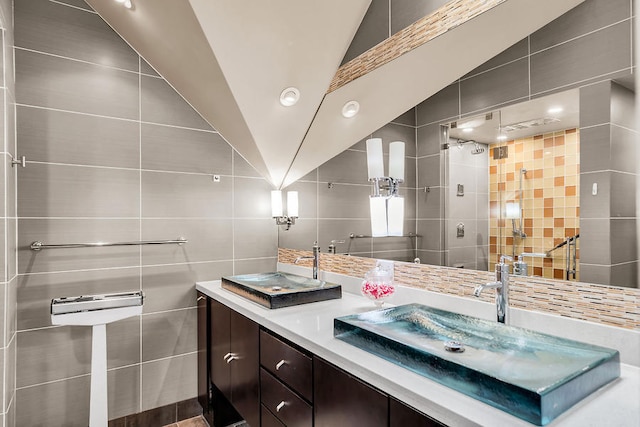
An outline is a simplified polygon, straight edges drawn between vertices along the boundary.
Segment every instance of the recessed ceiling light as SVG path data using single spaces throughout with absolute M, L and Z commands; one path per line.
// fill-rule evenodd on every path
M 280 103 L 284 106 L 291 106 L 295 105 L 298 101 L 300 97 L 300 93 L 298 89 L 294 87 L 288 87 L 281 92 L 280 97 Z
M 507 140 L 507 136 L 505 135 L 498 135 L 497 140 L 499 141 L 503 141 Z
M 469 127 L 465 128 L 460 129 L 465 133 L 469 133 L 473 131 L 473 128 Z
M 119 3 L 123 4 L 127 9 L 132 9 L 133 5 L 131 0 L 114 0 L 118 3 Z
M 548 113 L 553 114 L 559 113 L 563 111 L 563 108 L 561 107 L 553 107 L 548 109 Z
M 360 107 L 358 102 L 353 100 L 346 103 L 345 103 L 342 109 L 342 115 L 346 118 L 351 118 L 355 116 L 358 112 Z

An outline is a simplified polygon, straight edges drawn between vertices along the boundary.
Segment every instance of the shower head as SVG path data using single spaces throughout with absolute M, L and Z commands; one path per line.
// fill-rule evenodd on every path
M 485 150 L 486 149 L 482 147 L 476 142 L 474 142 L 474 148 L 471 152 L 472 155 L 480 154 L 484 152 Z

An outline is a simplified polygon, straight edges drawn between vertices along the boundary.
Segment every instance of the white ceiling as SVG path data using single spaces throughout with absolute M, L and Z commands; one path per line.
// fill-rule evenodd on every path
M 287 0 L 253 1 L 241 0 L 133 0 L 134 10 L 128 10 L 112 0 L 85 0 L 143 57 L 251 164 L 276 187 L 288 185 L 481 64 L 583 1 L 579 0 L 508 0 L 442 35 L 328 94 L 327 89 L 372 0 L 325 0 L 321 1 Z M 279 105 L 279 94 L 287 86 L 296 86 L 301 92 L 300 101 L 293 108 Z M 360 114 L 347 120 L 341 114 L 342 106 L 353 98 L 361 104 Z
M 509 106 L 492 112 L 490 120 L 486 114 L 465 118 L 457 121 L 456 126 L 450 130 L 449 137 L 465 141 L 470 140 L 477 142 L 489 144 L 504 143 L 497 138 L 501 133 L 511 140 L 567 129 L 579 127 L 579 88 L 554 94 Z M 549 119 L 558 120 L 549 123 L 512 131 L 502 131 L 502 128 L 515 124 L 532 121 L 539 119 Z M 473 121 L 477 122 L 478 126 L 473 126 L 471 131 L 463 132 L 459 125 Z
M 229 1 L 189 0 L 202 29 L 216 57 L 260 154 L 266 164 L 272 182 L 277 185 L 282 182 L 321 102 L 325 93 L 351 42 L 369 5 L 370 0 L 326 0 L 314 2 L 282 0 L 256 1 Z M 291 85 L 302 93 L 299 101 L 294 107 L 283 107 L 279 101 L 280 92 Z

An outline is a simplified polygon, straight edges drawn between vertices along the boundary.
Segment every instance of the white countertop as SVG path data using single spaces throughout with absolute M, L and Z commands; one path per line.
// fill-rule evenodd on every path
M 333 337 L 333 318 L 368 311 L 375 309 L 372 302 L 360 296 L 346 292 L 343 284 L 343 299 L 321 302 L 271 310 L 247 300 L 220 287 L 220 281 L 196 283 L 197 290 L 224 304 L 279 335 L 295 343 L 392 396 L 450 426 L 471 426 L 512 427 L 533 425 L 527 422 L 385 360 Z M 561 415 L 548 425 L 554 427 L 636 427 L 640 426 L 640 368 L 622 363 L 620 378 L 592 394 Z M 413 301 L 429 305 L 428 301 Z

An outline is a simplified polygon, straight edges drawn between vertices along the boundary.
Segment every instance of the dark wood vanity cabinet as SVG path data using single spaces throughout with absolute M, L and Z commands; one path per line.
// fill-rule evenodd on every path
M 214 299 L 204 298 L 198 300 L 198 393 L 207 418 L 213 427 L 229 426 L 243 419 L 252 427 L 350 427 L 355 426 L 378 427 L 444 427 L 441 423 L 367 384 L 356 377 L 266 329 Z M 200 349 L 208 347 L 208 357 L 201 357 Z
M 313 391 L 312 356 L 262 329 L 260 333 L 261 401 L 264 408 L 262 425 L 266 426 L 274 423 L 270 416 L 272 416 L 283 425 L 289 427 L 313 427 Z
M 208 298 L 204 295 L 198 292 L 197 297 L 197 319 L 198 323 L 197 334 L 198 356 L 197 354 L 198 372 L 198 400 L 206 415 L 208 411 L 210 395 L 209 384 L 208 350 L 209 346 L 208 337 L 208 309 L 209 305 Z
M 390 396 L 389 403 L 389 427 L 404 427 L 408 426 L 417 427 L 447 427 L 437 421 L 436 421 L 424 414 L 408 406 L 394 398 Z
M 214 423 L 216 424 L 216 395 L 222 395 L 248 424 L 253 427 L 260 426 L 259 332 L 259 325 L 217 301 L 210 299 L 210 350 L 209 354 L 210 372 L 210 379 L 213 386 Z M 234 420 L 227 417 L 219 422 L 224 423 Z M 225 408 L 219 408 L 220 412 Z
M 338 368 L 315 356 L 313 362 L 314 374 L 314 415 L 315 427 L 357 426 L 377 427 L 388 427 L 388 396 Z

